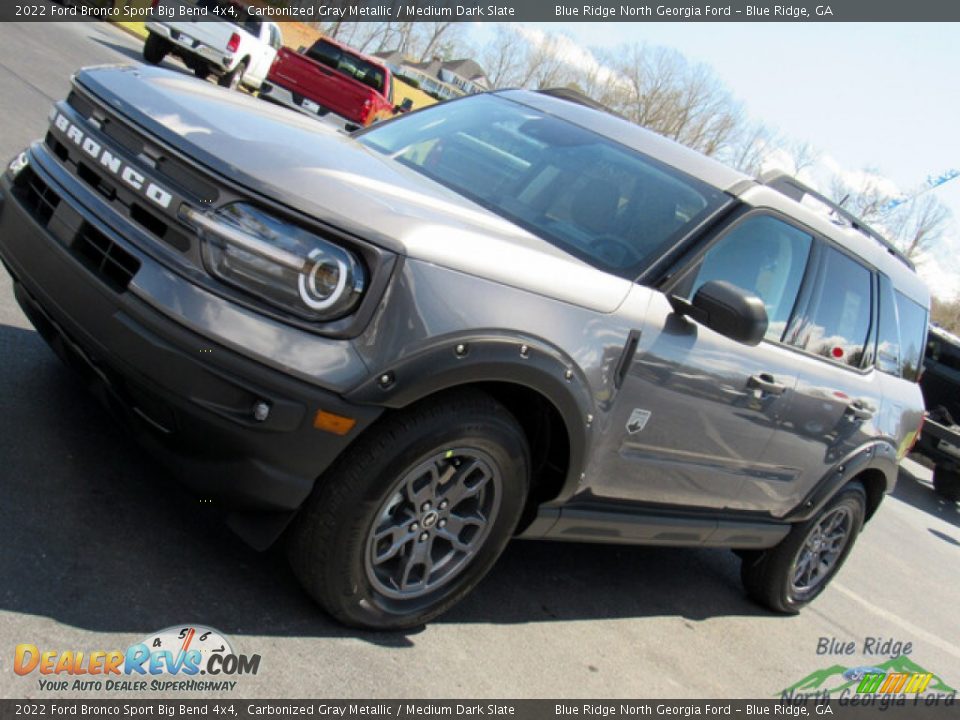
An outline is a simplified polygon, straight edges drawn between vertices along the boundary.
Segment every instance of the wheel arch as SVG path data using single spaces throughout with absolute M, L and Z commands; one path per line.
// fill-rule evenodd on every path
M 818 512 L 844 487 L 852 482 L 859 482 L 863 485 L 867 498 L 865 521 L 873 516 L 885 495 L 892 490 L 896 483 L 899 470 L 895 447 L 890 443 L 883 440 L 876 440 L 852 452 L 834 466 L 807 495 L 801 503 L 783 519 L 792 522 L 801 522 L 810 518 Z
M 390 410 L 400 410 L 441 393 L 476 388 L 492 396 L 511 411 L 523 428 L 531 451 L 532 466 L 531 493 L 522 522 L 524 526 L 533 520 L 537 507 L 545 502 L 562 502 L 576 491 L 589 449 L 593 405 L 588 383 L 582 371 L 573 360 L 557 349 L 537 339 L 487 335 L 446 338 L 382 369 L 344 397 L 351 402 L 380 405 Z

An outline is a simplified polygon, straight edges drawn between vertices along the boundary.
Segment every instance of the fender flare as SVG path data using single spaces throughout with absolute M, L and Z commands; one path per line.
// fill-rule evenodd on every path
M 560 502 L 572 496 L 580 482 L 591 442 L 594 406 L 588 383 L 582 369 L 568 355 L 537 337 L 490 331 L 437 337 L 411 353 L 381 368 L 369 378 L 343 396 L 348 402 L 400 409 L 436 393 L 462 386 L 486 382 L 499 382 L 519 385 L 536 391 L 552 404 L 562 418 L 569 441 L 569 461 L 567 473 L 561 492 L 551 503 Z
M 793 523 L 807 520 L 815 515 L 848 483 L 866 470 L 878 470 L 886 480 L 883 494 L 889 493 L 896 484 L 898 472 L 897 448 L 889 441 L 882 439 L 874 439 L 842 458 L 814 487 L 801 502 L 781 520 Z

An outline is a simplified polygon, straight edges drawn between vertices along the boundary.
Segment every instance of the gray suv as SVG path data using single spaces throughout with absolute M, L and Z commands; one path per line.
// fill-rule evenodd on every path
M 776 611 L 794 613 L 822 591 L 897 478 L 897 465 L 916 437 L 924 406 L 916 380 L 927 327 L 928 292 L 907 261 L 867 227 L 788 177 L 754 180 L 616 117 L 548 94 L 512 90 L 444 103 L 350 135 L 304 117 L 158 68 L 109 67 L 79 71 L 68 99 L 55 105 L 47 135 L 10 163 L 0 185 L 0 254 L 22 308 L 48 342 L 182 480 L 229 510 L 228 523 L 255 548 L 283 540 L 302 585 L 328 612 L 347 624 L 378 628 L 407 628 L 434 618 L 471 591 L 512 538 L 732 548 L 740 555 L 748 595 Z

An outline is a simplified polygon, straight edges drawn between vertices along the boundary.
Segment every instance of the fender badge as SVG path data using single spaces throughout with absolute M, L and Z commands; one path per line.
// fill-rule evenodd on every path
M 629 434 L 635 434 L 643 430 L 651 416 L 651 412 L 648 410 L 637 408 L 632 411 L 626 425 L 626 429 Z

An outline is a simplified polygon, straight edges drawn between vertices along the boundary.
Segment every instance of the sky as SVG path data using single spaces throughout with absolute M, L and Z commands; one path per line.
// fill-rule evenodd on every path
M 927 177 L 960 168 L 960 23 L 603 23 L 531 23 L 525 28 L 565 34 L 582 47 L 611 48 L 634 40 L 676 49 L 691 61 L 708 64 L 755 120 L 761 120 L 795 141 L 811 143 L 821 154 L 820 166 L 851 172 L 869 168 L 906 191 L 921 185 Z M 932 191 L 954 214 L 937 249 L 920 263 L 920 272 L 937 296 L 960 299 L 960 181 L 959 177 Z M 481 26 L 474 29 L 480 43 L 488 30 Z

